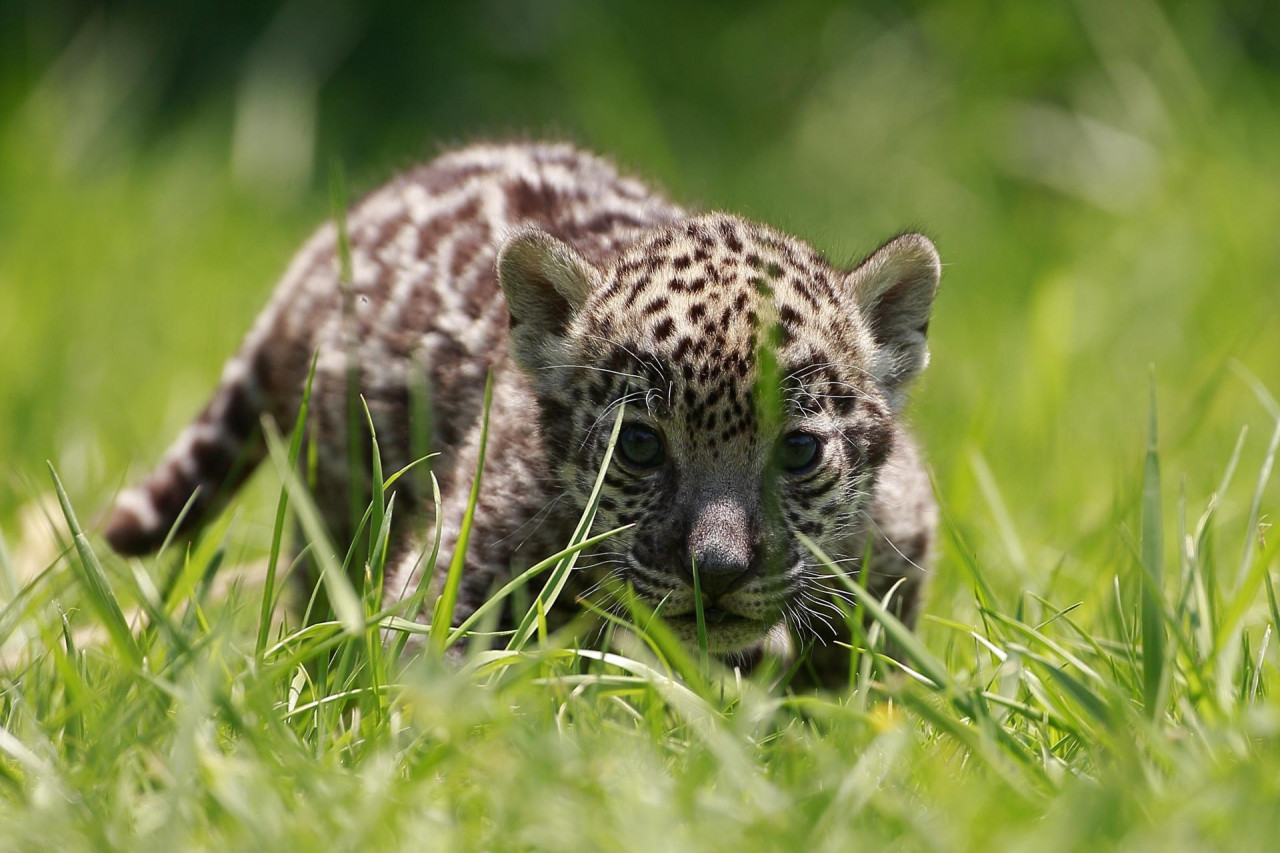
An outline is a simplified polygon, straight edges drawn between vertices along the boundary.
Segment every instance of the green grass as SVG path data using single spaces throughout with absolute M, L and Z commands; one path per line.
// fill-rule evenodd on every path
M 880 849 L 1271 849 L 1280 831 L 1280 670 L 1275 458 L 1280 437 L 1280 240 L 1275 176 L 1280 174 L 1280 73 L 1262 38 L 1240 36 L 1211 5 L 1077 2 L 1033 14 L 1021 3 L 984 16 L 958 0 L 888 16 L 802 3 L 690 15 L 679 32 L 629 13 L 585 12 L 559 24 L 554 49 L 459 30 L 443 107 L 458 123 L 359 114 L 350 76 L 333 84 L 351 131 L 331 147 L 366 189 L 442 137 L 560 127 L 692 200 L 775 222 L 847 260 L 908 225 L 936 236 L 946 267 L 931 333 L 933 360 L 912 406 L 944 508 L 938 560 L 915 635 L 857 589 L 855 683 L 843 695 L 794 694 L 765 675 L 740 681 L 682 647 L 638 603 L 621 619 L 644 629 L 609 655 L 578 648 L 543 619 L 591 525 L 502 592 L 528 609 L 518 637 L 494 636 L 490 609 L 474 618 L 465 661 L 441 663 L 462 632 L 414 635 L 408 664 L 386 649 L 411 641 L 399 612 L 379 611 L 377 592 L 390 506 L 370 506 L 354 573 L 324 564 L 325 608 L 306 629 L 281 601 L 296 565 L 281 541 L 290 515 L 319 543 L 325 535 L 293 473 L 298 450 L 282 437 L 249 492 L 197 541 L 143 562 L 116 559 L 95 536 L 110 493 L 148 464 L 197 408 L 293 250 L 330 208 L 323 173 L 299 191 L 246 184 L 231 162 L 235 121 L 224 90 L 192 101 L 158 128 L 144 123 L 148 89 L 129 76 L 128 20 L 85 27 L 77 47 L 0 81 L 0 663 L 0 849 Z
M 1280 733 L 1272 634 L 1279 619 L 1271 574 L 1275 545 L 1252 546 L 1255 528 L 1220 522 L 1212 501 L 1190 528 L 1186 497 L 1176 500 L 1179 573 L 1161 583 L 1159 456 L 1153 443 L 1138 503 L 1144 538 L 1110 566 L 1117 596 L 1081 622 L 1078 602 L 977 592 L 973 623 L 930 614 L 934 644 L 923 643 L 853 580 L 829 565 L 858 601 L 850 617 L 874 622 L 854 661 L 859 677 L 840 696 L 793 693 L 775 671 L 744 678 L 694 659 L 651 615 L 633 609 L 631 627 L 639 639 L 615 653 L 580 649 L 572 633 L 546 636 L 543 620 L 590 525 L 590 509 L 572 546 L 521 577 L 556 567 L 505 649 L 486 631 L 473 635 L 462 659 L 446 664 L 442 654 L 461 634 L 426 627 L 432 641 L 401 661 L 382 644 L 409 626 L 378 600 L 392 500 L 365 515 L 383 518 L 372 548 L 346 558 L 364 562 L 363 585 L 352 590 L 338 564 L 321 566 L 332 609 L 304 627 L 286 615 L 259 648 L 253 642 L 275 607 L 259 603 L 245 576 L 218 595 L 210 583 L 224 567 L 228 530 L 216 524 L 186 552 L 143 563 L 101 562 L 51 471 L 69 541 L 48 568 L 19 588 L 7 556 L 1 568 L 11 590 L 0 616 L 7 657 L 0 699 L 0 816 L 13 848 L 411 848 L 428 838 L 431 848 L 736 849 L 901 845 L 905 849 L 1114 846 L 1267 848 L 1275 830 Z M 289 499 L 310 535 L 321 531 L 278 437 L 270 441 Z M 1273 438 L 1252 487 L 1262 495 L 1277 449 Z M 200 578 L 165 598 L 153 579 Z M 975 590 L 991 590 L 980 565 L 968 564 Z M 881 635 L 899 650 L 898 661 L 884 655 Z M 1137 607 L 1121 591 L 1146 589 Z

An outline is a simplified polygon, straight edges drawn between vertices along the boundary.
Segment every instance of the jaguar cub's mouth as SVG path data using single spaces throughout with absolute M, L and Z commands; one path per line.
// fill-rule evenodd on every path
M 709 652 L 720 654 L 730 654 L 748 649 L 764 640 L 781 619 L 781 610 L 774 612 L 768 608 L 748 608 L 746 616 L 736 608 L 735 596 L 731 596 L 703 606 L 702 614 Z M 692 599 L 693 590 L 672 579 L 670 594 L 659 599 L 645 597 L 648 603 L 686 647 L 696 650 L 700 644 L 696 603 Z M 640 564 L 633 555 L 626 558 L 635 571 L 641 571 Z
M 763 640 L 771 628 L 772 624 L 715 607 L 710 607 L 703 610 L 703 618 L 709 652 L 725 654 L 741 651 Z M 696 648 L 699 644 L 698 618 L 695 610 L 675 616 L 664 616 L 665 620 L 680 641 L 689 647 Z
M 757 621 L 716 607 L 708 607 L 703 609 L 703 618 L 707 628 L 733 625 L 739 623 L 748 623 Z M 668 621 L 674 622 L 685 620 L 697 625 L 697 611 L 692 611 L 688 613 L 673 617 L 668 617 Z

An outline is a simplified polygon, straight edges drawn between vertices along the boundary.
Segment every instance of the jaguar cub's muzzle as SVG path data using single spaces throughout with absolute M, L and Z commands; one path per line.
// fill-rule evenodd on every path
M 635 555 L 638 560 L 662 574 L 669 589 L 662 599 L 661 612 L 681 640 L 692 646 L 698 644 L 697 617 L 699 591 L 709 650 L 720 653 L 737 652 L 763 639 L 783 613 L 783 585 L 770 570 L 767 543 L 758 508 L 734 496 L 721 495 L 699 501 L 691 512 L 684 515 L 686 523 L 661 532 L 653 552 Z

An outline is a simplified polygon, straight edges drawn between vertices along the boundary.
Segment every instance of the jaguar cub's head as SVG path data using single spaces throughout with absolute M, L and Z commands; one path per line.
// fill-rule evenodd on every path
M 927 363 L 926 331 L 941 266 L 932 243 L 920 235 L 898 236 L 850 271 L 836 270 L 807 245 L 765 227 L 724 215 L 706 215 L 651 234 L 607 268 L 596 268 L 570 246 L 540 231 L 524 231 L 506 241 L 497 266 L 510 315 L 513 357 L 532 379 L 540 405 L 541 427 L 553 469 L 569 495 L 585 506 L 604 458 L 618 406 L 626 406 L 621 429 L 603 486 L 595 530 L 634 523 L 634 527 L 599 546 L 592 558 L 664 615 L 686 642 L 696 638 L 693 572 L 698 571 L 711 649 L 725 654 L 751 646 L 788 617 L 801 620 L 825 578 L 797 534 L 805 534 L 830 554 L 848 557 L 870 492 L 896 435 L 895 421 L 909 383 Z

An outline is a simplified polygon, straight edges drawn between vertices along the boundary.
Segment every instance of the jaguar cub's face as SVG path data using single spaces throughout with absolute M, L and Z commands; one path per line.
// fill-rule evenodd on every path
M 553 468 L 569 494 L 585 505 L 601 467 L 618 408 L 625 406 L 621 428 L 604 481 L 595 530 L 635 524 L 582 561 L 633 586 L 691 644 L 696 636 L 694 570 L 698 574 L 711 649 L 723 653 L 746 649 L 786 619 L 803 628 L 822 621 L 818 596 L 825 576 L 797 535 L 804 534 L 833 556 L 846 558 L 880 467 L 892 446 L 906 387 L 927 361 L 925 332 L 940 270 L 936 252 L 928 239 L 914 234 L 891 241 L 850 272 L 833 269 L 808 246 L 772 230 L 725 215 L 709 215 L 680 224 L 636 246 L 609 269 L 596 269 L 567 245 L 541 232 L 525 232 L 510 239 L 499 257 L 499 276 L 510 310 L 513 356 L 532 379 L 541 407 L 541 426 Z

